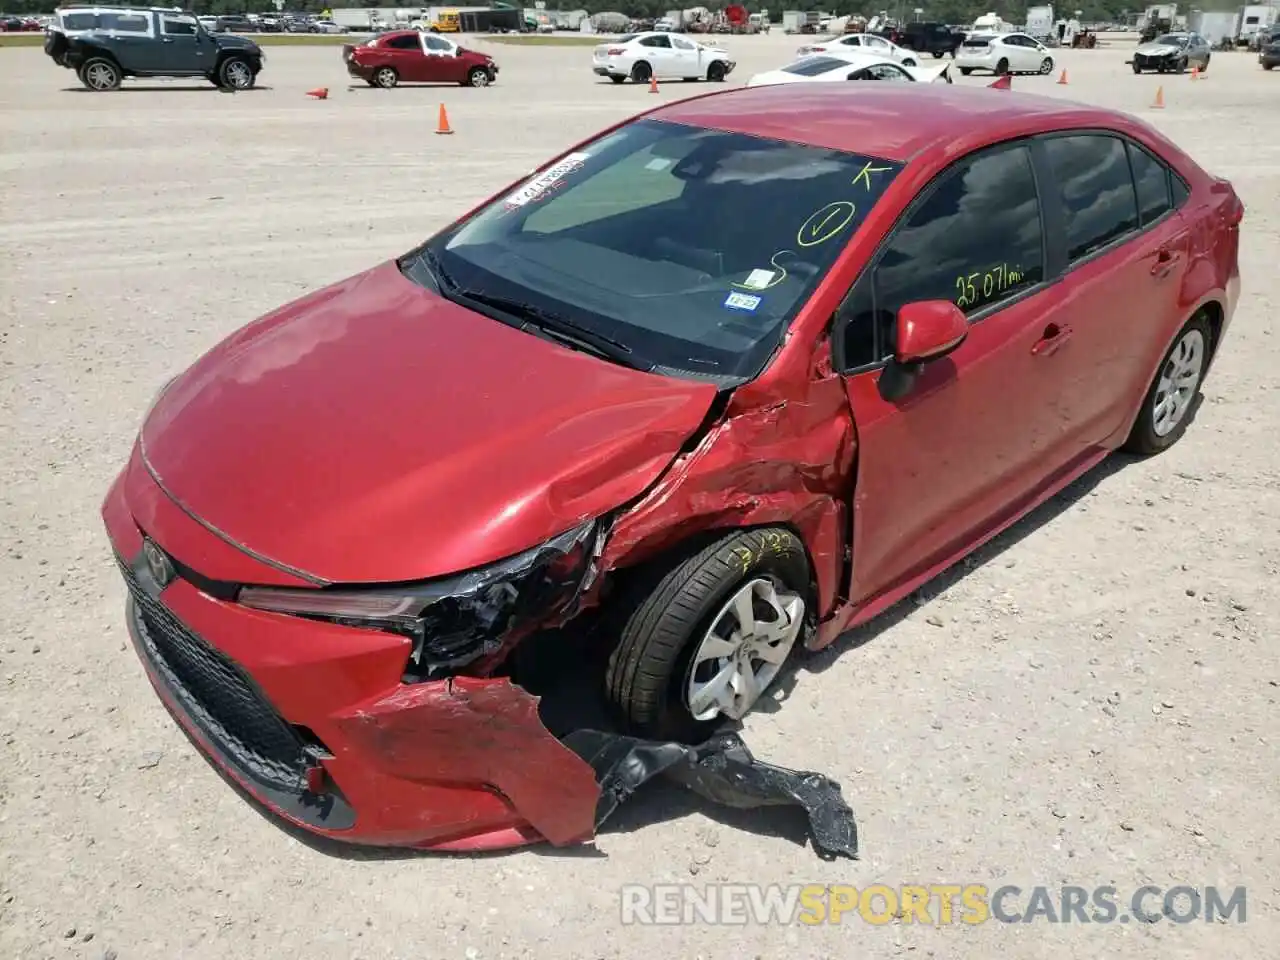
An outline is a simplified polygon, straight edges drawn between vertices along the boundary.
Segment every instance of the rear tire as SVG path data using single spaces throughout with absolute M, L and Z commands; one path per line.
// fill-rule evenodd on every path
M 1135 61 L 1132 65 L 1132 69 L 1134 74 L 1142 74 L 1142 69 Z
M 121 70 L 115 62 L 104 57 L 95 57 L 82 64 L 78 71 L 79 78 L 86 89 L 95 92 L 104 92 L 118 89 L 122 83 L 123 75 Z
M 906 67 L 913 68 L 919 65 L 914 58 L 904 58 L 902 65 Z
M 965 67 L 960 67 L 959 70 L 962 76 L 971 76 L 973 68 Z
M 617 75 L 610 75 L 609 78 L 612 83 L 616 84 L 620 84 L 624 83 L 627 78 L 625 76 Z
M 1047 57 L 1042 60 L 1039 69 L 1039 75 L 1048 75 L 1052 73 L 1054 64 L 1052 58 Z
M 374 75 L 374 82 L 377 87 L 384 89 L 391 89 L 397 86 L 399 80 L 398 73 L 393 67 L 385 66 L 378 69 Z
M 714 626 L 721 622 L 728 602 L 754 581 L 765 580 L 775 585 L 779 600 L 798 605 L 790 646 L 779 643 L 775 651 L 788 654 L 804 644 L 806 633 L 813 625 L 812 576 L 805 548 L 797 536 L 783 528 L 767 528 L 729 533 L 665 572 L 657 571 L 646 581 L 636 581 L 631 599 L 620 606 L 622 621 L 618 643 L 610 657 L 606 673 L 606 693 L 627 731 L 639 735 L 696 742 L 708 735 L 726 719 L 719 715 L 698 721 L 689 706 L 689 686 L 698 676 L 694 659 Z M 758 692 L 763 694 L 777 674 L 775 670 Z M 705 664 L 714 675 L 720 665 L 707 660 Z
M 640 61 L 633 65 L 630 75 L 632 80 L 638 83 L 644 83 L 649 81 L 652 76 L 652 67 L 645 61 Z
M 1147 456 L 1165 451 L 1180 439 L 1190 424 L 1209 362 L 1213 343 L 1208 320 L 1202 315 L 1197 315 L 1185 324 L 1160 362 L 1131 431 L 1123 447 L 1127 452 Z
M 934 59 L 941 59 L 944 55 L 944 51 L 933 51 L 932 55 Z

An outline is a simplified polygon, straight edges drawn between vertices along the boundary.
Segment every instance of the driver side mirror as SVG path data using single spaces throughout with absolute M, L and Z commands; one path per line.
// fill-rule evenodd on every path
M 898 312 L 896 318 L 896 341 L 895 362 L 904 365 L 922 364 L 939 358 L 956 349 L 968 335 L 968 320 L 958 306 L 948 300 L 930 300 L 906 304 Z
M 968 335 L 968 322 L 963 312 L 950 300 L 931 300 L 909 303 L 900 308 L 895 319 L 895 351 L 892 362 L 886 365 L 877 384 L 883 399 L 892 402 L 902 398 L 911 391 L 927 363 L 940 359 L 960 346 Z

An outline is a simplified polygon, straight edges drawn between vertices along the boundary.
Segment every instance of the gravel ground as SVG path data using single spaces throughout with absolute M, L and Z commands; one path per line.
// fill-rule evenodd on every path
M 393 256 L 577 138 L 658 101 L 643 88 L 594 82 L 587 49 L 492 47 L 504 70 L 494 89 L 348 89 L 336 48 L 270 49 L 264 90 L 233 96 L 173 82 L 90 96 L 34 49 L 0 50 L 0 159 L 7 187 L 0 219 L 4 321 L 0 336 L 0 623 L 0 955 L 7 957 L 231 958 L 762 957 L 1249 957 L 1275 956 L 1280 885 L 1280 733 L 1277 729 L 1280 533 L 1280 456 L 1273 325 L 1280 300 L 1280 145 L 1273 122 L 1280 82 L 1246 54 L 1215 54 L 1208 80 L 1130 75 L 1127 45 L 1059 55 L 1071 82 L 1016 77 L 1013 85 L 1143 113 L 1214 171 L 1232 178 L 1248 206 L 1241 255 L 1245 294 L 1197 422 L 1174 451 L 1144 463 L 1109 462 L 975 558 L 805 670 L 746 725 L 757 755 L 838 778 L 860 819 L 864 859 L 823 864 L 788 819 L 730 816 L 658 789 L 625 809 L 594 851 L 529 850 L 496 857 L 340 859 L 311 850 L 254 813 L 199 759 L 157 702 L 125 640 L 122 591 L 96 511 L 155 389 L 223 336 L 280 302 Z M 1248 886 L 1247 923 L 909 925 L 620 926 L 622 883 L 933 883 Z M 726 40 L 740 60 L 734 81 L 783 62 L 798 41 L 776 35 Z M 442 100 L 457 134 L 432 134 Z M 706 88 L 663 84 L 663 100 Z M 324 103 L 303 96 L 320 84 L 332 90 Z M 1161 83 L 1167 108 L 1148 109 Z

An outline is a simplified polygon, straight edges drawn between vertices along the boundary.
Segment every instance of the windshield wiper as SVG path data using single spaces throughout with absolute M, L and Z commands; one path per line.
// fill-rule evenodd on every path
M 498 309 L 524 321 L 522 331 L 532 327 L 559 341 L 593 353 L 600 357 L 632 368 L 648 370 L 652 367 L 638 363 L 632 358 L 633 350 L 624 343 L 589 329 L 559 314 L 514 298 L 509 298 L 478 291 L 464 289 L 456 291 L 458 296 Z
M 429 269 L 441 293 L 445 293 L 445 288 L 456 291 L 458 289 L 458 285 L 445 270 L 442 265 L 439 256 L 428 246 L 422 250 L 422 257 Z

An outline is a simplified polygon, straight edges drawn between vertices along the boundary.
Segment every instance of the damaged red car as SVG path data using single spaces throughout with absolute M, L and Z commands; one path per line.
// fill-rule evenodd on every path
M 1237 302 L 1240 202 L 1229 183 L 1209 175 L 1153 128 L 1128 116 L 1052 99 L 973 88 L 882 84 L 854 95 L 833 86 L 739 89 L 664 105 L 580 144 L 399 258 L 283 306 L 228 338 L 161 390 L 102 512 L 128 591 L 128 625 L 154 687 L 184 729 L 229 776 L 278 814 L 314 833 L 363 843 L 460 850 L 589 839 L 600 792 L 596 769 L 547 729 L 514 667 L 528 644 L 590 621 L 599 695 L 629 735 L 688 743 L 749 712 L 792 655 L 825 646 L 981 544 L 1119 448 L 1156 454 L 1183 435 Z

